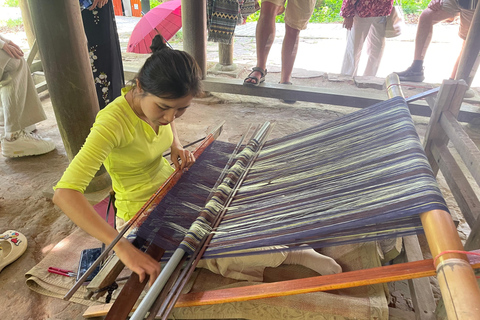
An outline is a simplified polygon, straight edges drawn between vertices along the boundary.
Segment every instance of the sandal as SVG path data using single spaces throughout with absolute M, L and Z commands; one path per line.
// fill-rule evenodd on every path
M 284 103 L 291 104 L 296 103 L 296 100 L 283 100 Z M 280 81 L 280 84 L 290 85 L 294 85 L 293 84 L 292 82 L 285 82 L 281 83 Z
M 249 86 L 258 86 L 265 81 L 265 77 L 267 73 L 267 69 L 263 70 L 262 68 L 258 67 L 254 67 L 250 73 L 244 81 L 244 83 L 242 84 Z M 259 78 L 251 75 L 256 71 L 258 71 L 261 75 L 261 77 Z M 255 80 L 255 84 L 254 82 L 247 81 L 248 79 Z
M 0 235 L 0 272 L 8 265 L 20 257 L 24 253 L 27 248 L 27 241 L 26 237 L 22 234 L 13 230 L 9 230 Z

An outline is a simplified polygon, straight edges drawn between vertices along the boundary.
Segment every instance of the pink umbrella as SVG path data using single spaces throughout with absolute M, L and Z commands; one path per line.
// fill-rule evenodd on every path
M 167 40 L 173 37 L 177 31 L 181 28 L 182 24 L 181 17 L 181 0 L 174 0 L 165 2 L 152 9 L 142 17 L 135 27 L 130 37 L 126 52 L 145 53 L 151 53 L 150 46 L 155 35 L 160 34 Z

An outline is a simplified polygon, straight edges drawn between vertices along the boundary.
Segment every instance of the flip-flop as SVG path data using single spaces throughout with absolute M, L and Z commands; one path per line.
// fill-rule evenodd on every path
M 27 241 L 26 237 L 22 234 L 13 230 L 9 230 L 0 235 L 0 272 L 8 265 L 20 257 L 24 253 L 27 248 Z
M 283 102 L 288 104 L 292 104 L 296 103 L 296 100 L 283 100 Z M 293 85 L 293 83 L 291 82 L 280 82 L 280 84 Z
M 267 69 L 263 70 L 262 68 L 258 67 L 254 67 L 250 73 L 244 81 L 244 83 L 242 84 L 249 86 L 258 86 L 265 81 L 265 77 L 267 73 Z M 259 78 L 252 75 L 253 72 L 257 71 L 261 74 L 261 77 Z M 249 79 L 255 80 L 255 83 L 245 81 Z

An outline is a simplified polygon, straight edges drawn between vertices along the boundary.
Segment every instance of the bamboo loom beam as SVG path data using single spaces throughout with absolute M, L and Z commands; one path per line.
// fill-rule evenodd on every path
M 233 288 L 191 293 L 181 295 L 175 307 L 185 307 L 218 304 L 239 301 L 244 301 L 297 294 L 343 289 L 353 287 L 411 279 L 422 277 L 434 276 L 436 274 L 432 259 L 423 260 L 367 269 L 322 276 L 291 280 L 272 283 L 265 283 L 256 285 Z M 89 318 L 102 316 L 106 315 L 112 304 L 93 306 L 88 308 L 83 315 L 84 318 Z M 473 255 L 468 257 L 470 265 L 474 268 L 480 268 L 480 256 Z M 472 251 L 472 253 L 480 254 L 480 250 Z
M 424 278 L 410 279 L 408 280 L 413 304 L 416 311 L 415 318 L 419 320 L 431 320 L 436 318 L 435 312 L 436 306 L 434 299 L 433 293 L 427 278 L 423 277 Z M 404 248 L 407 262 L 423 260 L 423 256 L 416 234 L 402 238 L 404 239 Z M 387 90 L 387 94 L 390 99 L 399 96 L 404 98 L 398 75 L 393 73 L 386 77 L 385 81 Z M 415 99 L 419 98 L 423 94 L 410 97 L 410 98 Z M 431 90 L 423 93 L 430 95 Z
M 453 253 L 449 253 L 439 256 L 435 264 L 437 272 L 437 277 L 449 320 L 450 319 L 477 319 L 480 311 L 480 289 L 477 284 L 476 278 L 468 259 L 465 254 Z M 450 250 L 463 250 L 463 246 L 460 240 L 451 216 L 446 212 L 442 210 L 433 210 L 421 214 L 420 216 L 427 240 L 433 257 Z

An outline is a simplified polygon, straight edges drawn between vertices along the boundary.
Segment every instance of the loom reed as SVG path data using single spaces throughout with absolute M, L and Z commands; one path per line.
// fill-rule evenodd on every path
M 200 215 L 192 225 L 189 232 L 185 238 L 186 240 L 190 233 L 190 239 L 199 239 L 196 247 L 193 252 L 190 250 L 192 242 L 184 240 L 176 250 L 163 269 L 161 273 L 133 314 L 130 319 L 133 320 L 138 320 L 143 319 L 146 313 L 148 312 L 163 289 L 167 281 L 174 269 L 179 263 L 186 253 L 190 251 L 192 255 L 197 252 L 203 253 L 198 243 L 207 241 L 209 233 L 211 229 L 204 221 Z M 253 155 L 247 161 L 248 167 L 252 165 L 256 158 L 256 155 L 264 144 L 268 135 L 271 131 L 271 127 L 269 123 L 265 123 L 256 135 L 250 142 L 244 150 L 244 152 L 251 145 L 257 145 L 257 150 L 254 150 Z M 233 187 L 231 197 L 233 198 L 235 191 L 233 190 L 238 187 L 248 170 L 244 170 Z M 218 222 L 212 225 L 215 227 L 220 223 L 223 212 L 216 216 Z M 188 268 L 183 274 L 188 274 Z M 227 198 L 227 207 L 229 202 L 229 198 Z M 175 295 L 173 291 L 171 297 Z M 231 178 L 226 178 L 223 180 L 227 180 Z M 201 254 L 197 256 L 201 258 Z M 196 265 L 195 264 L 192 269 L 193 270 Z M 179 292 L 176 296 L 178 297 Z

